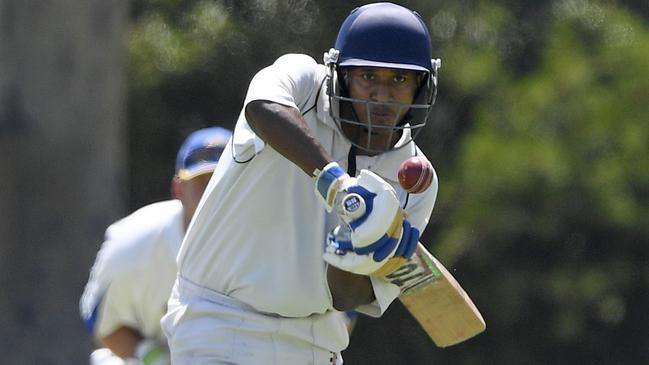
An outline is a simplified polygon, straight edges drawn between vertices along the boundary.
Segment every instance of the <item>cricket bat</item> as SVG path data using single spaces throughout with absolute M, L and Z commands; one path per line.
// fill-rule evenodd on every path
M 446 347 L 457 344 L 475 336 L 486 329 L 486 324 L 481 314 L 467 294 L 448 270 L 419 242 L 416 252 L 408 262 L 396 271 L 387 276 L 388 280 L 397 285 L 401 288 L 400 300 L 438 347 Z

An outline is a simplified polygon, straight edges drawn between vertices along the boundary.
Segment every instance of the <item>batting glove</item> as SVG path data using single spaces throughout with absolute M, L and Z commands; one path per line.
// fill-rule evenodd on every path
M 378 241 L 372 245 L 376 249 L 372 251 L 367 248 L 354 248 L 351 238 L 352 234 L 348 227 L 343 224 L 335 228 L 327 237 L 327 245 L 323 257 L 326 262 L 342 270 L 364 275 L 381 276 L 387 276 L 405 264 L 415 252 L 420 233 L 416 228 L 412 227 L 409 221 L 404 219 L 399 228 L 387 233 Z
M 358 178 L 350 178 L 337 163 L 333 162 L 324 167 L 322 172 L 316 171 L 316 195 L 324 204 L 328 211 L 335 209 L 340 218 L 352 229 L 351 240 L 354 249 L 366 247 L 368 252 L 374 251 L 383 246 L 382 238 L 386 235 L 397 237 L 404 216 L 395 192 L 391 185 L 377 175 L 368 170 L 361 170 Z

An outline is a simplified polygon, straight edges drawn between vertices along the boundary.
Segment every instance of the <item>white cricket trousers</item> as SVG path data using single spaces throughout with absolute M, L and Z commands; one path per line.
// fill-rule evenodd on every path
M 289 318 L 259 313 L 249 306 L 235 299 L 195 284 L 179 276 L 172 290 L 168 305 L 168 312 L 161 320 L 161 326 L 168 339 L 172 365 L 214 365 L 218 364 L 241 365 L 342 365 L 343 361 L 339 352 L 333 352 L 315 345 L 310 341 L 305 340 L 305 336 L 313 338 L 313 319 L 309 317 L 305 318 Z

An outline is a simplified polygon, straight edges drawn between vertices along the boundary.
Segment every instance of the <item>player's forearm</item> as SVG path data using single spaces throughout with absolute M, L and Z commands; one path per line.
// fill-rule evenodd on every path
M 321 169 L 332 160 L 329 154 L 319 142 L 307 125 L 299 111 L 294 108 L 263 100 L 257 100 L 249 103 L 245 110 L 247 121 L 255 133 L 275 150 L 294 163 L 310 176 L 315 169 Z
M 341 270 L 333 266 L 329 265 L 327 269 L 327 276 L 329 288 L 332 295 L 333 305 L 336 310 L 343 311 L 350 311 L 355 310 L 360 305 L 372 303 L 375 299 L 374 293 L 370 278 L 367 276 L 355 274 Z
M 137 331 L 129 327 L 123 326 L 101 339 L 102 344 L 111 350 L 116 355 L 124 359 L 130 358 L 134 356 L 137 344 L 142 340 L 141 334 Z

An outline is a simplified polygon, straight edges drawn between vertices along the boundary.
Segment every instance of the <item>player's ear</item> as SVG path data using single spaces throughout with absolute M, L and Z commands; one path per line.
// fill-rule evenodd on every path
M 181 186 L 182 182 L 178 176 L 174 176 L 171 183 L 171 190 L 172 196 L 174 199 L 178 199 L 180 200 L 183 194 L 182 193 L 182 188 Z
M 341 68 L 341 70 L 340 74 L 345 87 L 347 90 L 349 87 L 349 72 L 348 68 Z

